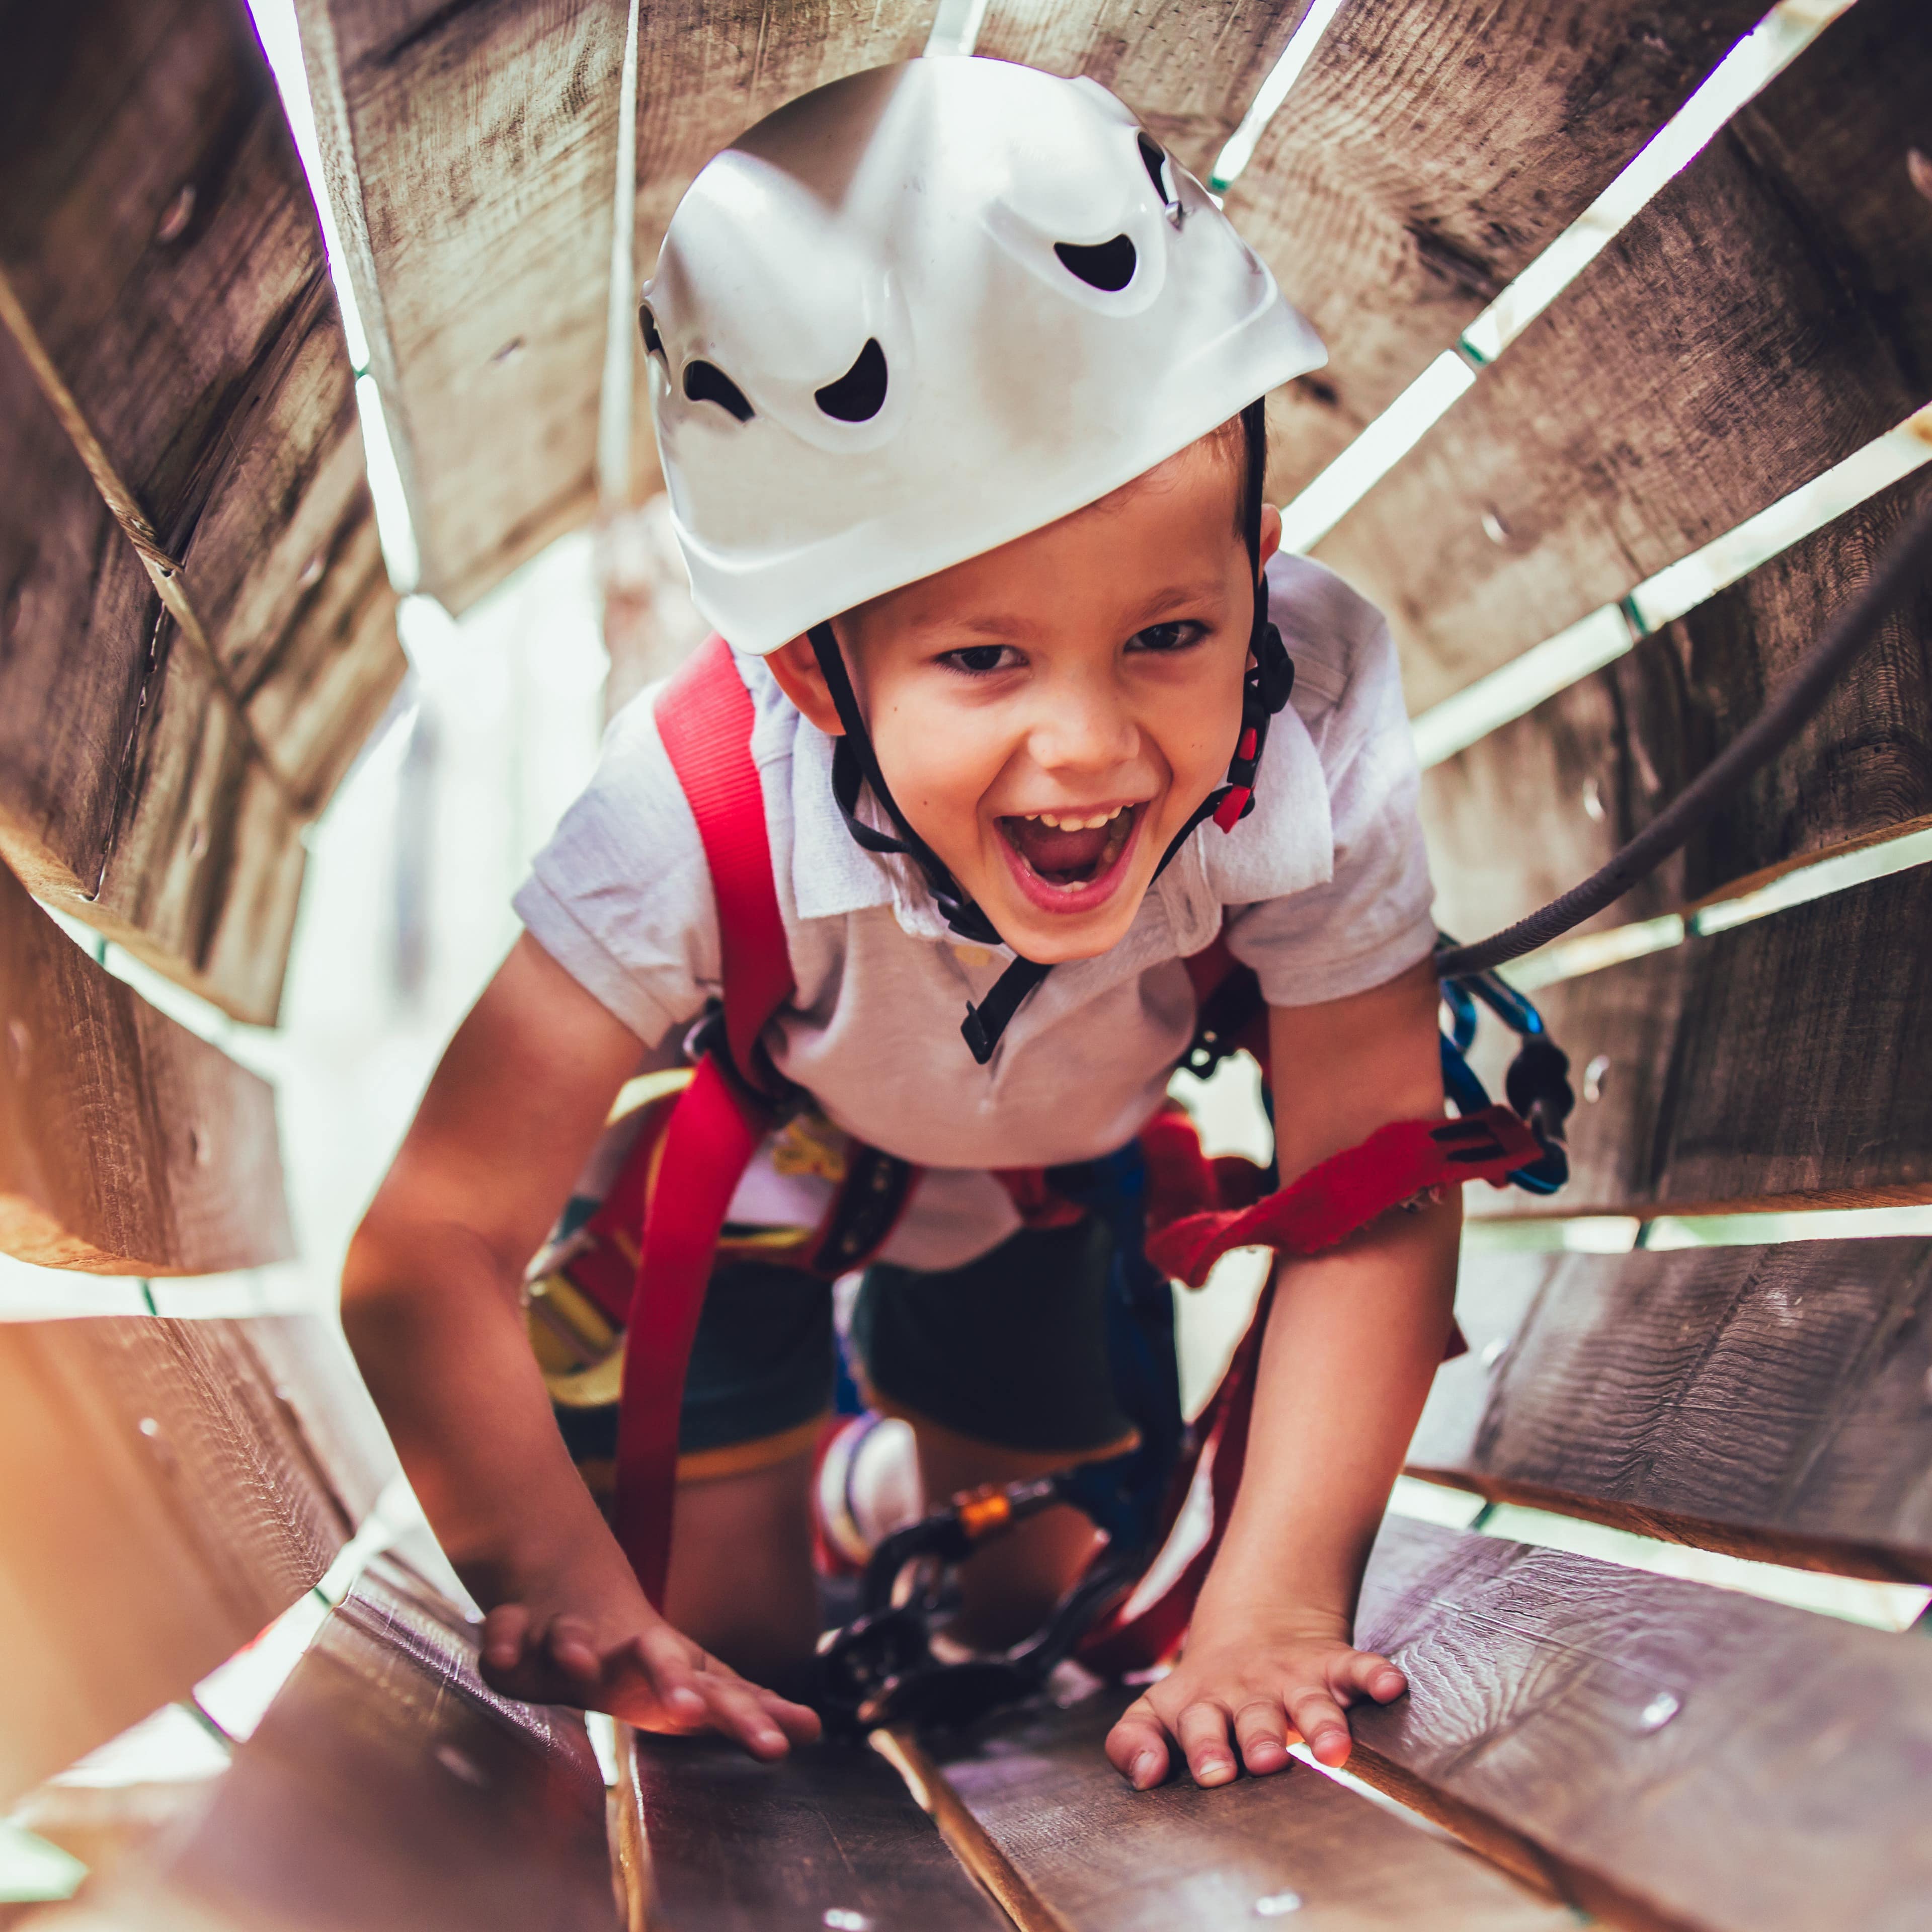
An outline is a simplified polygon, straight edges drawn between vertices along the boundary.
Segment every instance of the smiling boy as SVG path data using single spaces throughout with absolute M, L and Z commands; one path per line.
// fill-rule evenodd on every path
M 1267 997 L 1280 1172 L 1292 1177 L 1390 1122 L 1442 1112 L 1428 878 L 1414 816 L 1415 776 L 1390 645 L 1376 614 L 1319 566 L 1278 556 L 1280 518 L 1261 504 L 1261 395 L 1320 362 L 1320 348 L 1206 195 L 1102 89 L 986 61 L 925 61 L 852 77 L 781 110 L 707 167 L 678 210 L 643 312 L 660 448 L 695 595 L 730 642 L 745 689 L 793 989 L 760 1042 L 821 1148 L 875 1148 L 920 1171 L 862 1287 L 854 1331 L 869 1392 L 912 1423 L 931 1496 L 1116 1453 L 1126 1426 L 1109 1390 L 1099 1300 L 1110 1250 L 1093 1221 L 1028 1226 L 1004 1174 L 1097 1160 L 1131 1140 L 1157 1108 L 1196 1022 L 1185 960 L 1222 937 Z M 449 1556 L 486 1610 L 484 1671 L 506 1693 L 603 1707 L 653 1730 L 718 1727 L 766 1757 L 817 1733 L 814 1714 L 772 1687 L 798 1681 L 814 1634 L 806 1486 L 832 1376 L 829 1290 L 787 1258 L 786 1234 L 816 1224 L 832 1186 L 788 1128 L 747 1173 L 728 1220 L 755 1234 L 714 1273 L 684 1400 L 673 1559 L 662 1616 L 648 1603 L 573 1463 L 524 1330 L 518 1285 L 630 1076 L 673 1064 L 722 982 L 719 925 L 701 841 L 646 693 L 614 723 L 598 772 L 518 898 L 526 932 L 454 1041 L 349 1256 L 344 1318 L 411 1477 Z M 1241 1492 L 1178 1665 L 1120 1718 L 1108 1754 L 1138 1787 L 1159 1781 L 1178 1751 L 1201 1784 L 1281 1769 L 1296 1732 L 1330 1765 L 1348 1755 L 1347 1706 L 1400 1694 L 1400 1672 L 1352 1644 L 1354 1603 L 1368 1547 L 1449 1329 L 1460 1210 L 1454 1200 L 1385 1218 L 1324 1256 L 1280 1264 Z M 1039 1516 L 965 1566 L 962 1634 L 998 1644 L 1029 1628 L 1088 1559 L 1094 1532 L 1064 1508 Z M 1273 622 L 1296 668 L 1292 708 L 1257 715 Z

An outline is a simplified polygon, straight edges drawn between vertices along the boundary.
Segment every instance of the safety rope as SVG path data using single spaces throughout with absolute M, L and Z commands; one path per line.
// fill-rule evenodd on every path
M 1480 941 L 1449 948 L 1436 955 L 1437 974 L 1445 980 L 1481 973 L 1547 945 L 1618 898 L 1680 848 L 1748 778 L 1786 747 L 1816 713 L 1840 676 L 1874 637 L 1882 620 L 1932 573 L 1932 501 L 1929 501 L 1886 549 L 1863 589 L 1838 614 L 1756 719 L 1653 820 L 1588 878 L 1532 914 Z

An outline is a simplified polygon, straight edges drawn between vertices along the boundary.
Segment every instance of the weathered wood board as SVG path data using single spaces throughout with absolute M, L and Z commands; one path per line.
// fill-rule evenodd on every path
M 326 796 L 274 729 L 332 656 L 336 682 L 381 688 L 378 710 L 402 671 L 400 650 L 380 623 L 342 637 L 311 593 L 362 536 L 351 575 L 366 580 L 374 556 L 373 521 L 348 364 L 315 214 L 274 86 L 244 8 L 228 0 L 90 0 L 85 7 L 12 9 L 0 166 L 8 191 L 0 224 L 0 274 L 34 345 L 43 382 L 65 398 L 104 493 L 170 586 L 170 599 L 193 611 L 226 692 L 245 708 L 271 770 L 304 803 Z M 368 697 L 350 689 L 347 726 L 365 718 Z
M 1026 0 L 989 0 L 974 49 L 980 56 L 1013 61 L 1065 76 L 1088 76 L 1117 94 L 1186 166 L 1204 180 L 1307 9 L 1308 0 L 1211 0 L 1211 4 L 1176 4 L 1174 0 L 1115 0 L 1042 9 Z
M 1932 1840 L 1924 1830 L 1924 1766 L 1932 1760 L 1932 1648 L 1917 1640 L 1588 1558 L 1390 1518 L 1375 1546 L 1358 1620 L 1357 1642 L 1394 1656 L 1411 1682 L 1405 1698 L 1352 1713 L 1358 1744 L 1350 1768 L 1439 1819 L 1506 1864 L 1552 1880 L 1585 1908 L 1621 1925 L 1727 1932 L 1813 1932 L 1827 1924 L 1894 1932 L 1922 1927 L 1932 1894 Z
M 1182 1776 L 1148 1792 L 1135 1792 L 1106 1761 L 1101 1747 L 1109 1726 L 1136 1693 L 1108 1689 L 1064 1711 L 1048 1705 L 993 1717 L 966 1732 L 934 1737 L 928 1746 L 944 1779 L 1043 1911 L 1041 1922 L 1076 1932 L 1148 1932 L 1251 1926 L 1262 1916 L 1287 1916 L 1306 1932 L 1364 1932 L 1381 1927 L 1430 1932 L 1550 1932 L 1574 1925 L 1573 1916 L 1465 1852 L 1298 1763 L 1282 1774 L 1204 1792 Z
M 795 1750 L 776 1766 L 758 1765 L 739 1748 L 716 1738 L 666 1739 L 628 1734 L 617 1802 L 628 1809 L 628 1827 L 644 1847 L 637 1867 L 651 1888 L 643 1923 L 657 1932 L 813 1932 L 827 1926 L 917 1926 L 924 1932 L 993 1932 L 1006 1922 L 962 1868 L 896 1772 L 875 1752 L 854 1743 L 826 1743 Z
M 332 1452 L 304 1436 L 297 1412 L 343 1412 L 349 1430 L 361 1426 L 341 1348 L 317 1317 L 285 1317 L 253 1322 L 110 1318 L 0 1324 L 0 1620 L 11 1663 L 0 1691 L 0 1802 L 20 1792 L 174 1697 L 252 1638 L 320 1576 L 366 1503 L 367 1458 L 338 1478 Z M 272 1358 L 256 1347 L 255 1336 L 277 1331 Z
M 1470 939 L 1515 921 L 1588 874 L 1653 819 L 1759 712 L 1834 616 L 1868 582 L 1874 562 L 1911 512 L 1932 497 L 1932 481 L 1922 474 L 1891 487 L 1636 646 L 1631 652 L 1424 774 L 1422 809 L 1444 929 Z M 1932 820 L 1932 588 L 1891 617 L 1798 740 L 1724 804 L 1678 856 L 1591 923 L 1599 927 L 1650 916 L 1762 880 L 1805 860 Z
M 1927 140 L 1923 102 L 1932 78 L 1932 23 L 1918 0 L 1860 0 L 1711 141 L 1316 550 L 1384 608 L 1401 644 L 1411 710 L 1423 710 L 1726 531 L 1902 421 L 1932 395 L 1932 204 L 1913 187 L 1908 156 Z
M 1720 0 L 1689 10 L 1654 0 L 1534 0 L 1500 8 L 1477 0 L 1420 7 L 1400 0 L 1355 0 L 1336 17 L 1227 198 L 1228 212 L 1328 342 L 1330 363 L 1270 398 L 1270 500 L 1285 502 L 1371 422 L 1610 181 L 1764 10 L 1762 0 Z
M 446 7 L 420 0 L 299 0 L 298 12 L 322 148 L 352 286 L 407 494 L 422 560 L 421 586 L 458 613 L 514 566 L 590 514 L 598 398 L 603 362 L 626 9 L 589 0 Z
M 346 1926 L 411 1928 L 412 1932 L 608 1932 L 619 1924 L 605 1840 L 605 1789 L 582 1720 L 574 1712 L 510 1703 L 490 1692 L 476 1673 L 473 1640 L 454 1611 L 368 1575 L 330 1617 L 193 1822 L 125 1861 L 54 1922 L 67 1932 L 101 1925 L 170 1932 L 326 1932 Z
M 0 743 L 0 850 L 30 886 L 242 1018 L 273 1021 L 301 874 L 300 824 L 324 802 L 404 672 L 365 480 L 352 386 L 314 214 L 275 91 L 244 9 L 226 0 L 93 0 L 80 8 L 13 8 L 0 102 L 0 444 L 8 471 L 32 484 L 6 534 L 4 711 L 34 726 Z
M 293 1255 L 272 1088 L 158 1011 L 84 954 L 0 866 L 0 1250 L 40 1265 L 80 1268 L 97 1274 L 208 1274 L 272 1263 Z
M 1463 1259 L 1457 1313 L 1472 1352 L 1440 1370 L 1408 1458 L 1410 1473 L 1470 1489 L 1491 1499 L 1556 1509 L 1640 1533 L 1786 1564 L 1888 1579 L 1932 1582 L 1932 1246 L 1922 1240 L 1874 1238 L 1603 1256 L 1470 1252 Z
M 1472 1215 L 1690 1213 L 1760 1207 L 1850 1207 L 1932 1198 L 1932 1096 L 1922 1071 L 1932 1059 L 1932 962 L 1922 937 L 1932 926 L 1932 870 L 1921 867 L 1660 952 L 1539 989 L 1534 998 L 1580 1082 L 1595 1061 L 1594 1102 L 1584 1100 L 1569 1120 L 1572 1181 L 1562 1193 L 1526 1209 L 1523 1196 L 1475 1188 L 1466 1197 Z M 1489 1027 L 1478 1057 L 1493 1090 L 1501 1090 L 1502 1028 Z

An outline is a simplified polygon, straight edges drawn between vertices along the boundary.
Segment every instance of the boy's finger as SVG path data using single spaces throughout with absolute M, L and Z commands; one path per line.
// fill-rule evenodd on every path
M 816 1742 L 822 1733 L 823 1726 L 818 1714 L 808 1706 L 793 1702 L 764 1687 L 750 1686 L 760 1706 L 794 1745 Z
M 698 1676 L 692 1660 L 692 1646 L 670 1627 L 661 1624 L 634 1639 L 631 1652 L 640 1665 L 660 1706 L 674 1722 L 693 1726 L 706 1722 L 710 1709 L 698 1685 Z
M 786 1736 L 763 1708 L 750 1685 L 733 1676 L 706 1672 L 700 1679 L 712 1722 L 721 1732 L 735 1739 L 760 1760 L 770 1760 L 784 1755 L 790 1746 Z
M 1148 1790 L 1165 1778 L 1169 1766 L 1166 1731 L 1144 1696 L 1130 1706 L 1109 1731 L 1104 1748 L 1109 1761 L 1136 1790 Z
M 529 1610 L 520 1604 L 511 1603 L 498 1606 L 487 1614 L 483 1624 L 481 1647 L 483 1660 L 494 1670 L 506 1672 L 515 1669 L 523 1659 L 525 1641 L 531 1620 Z
M 1310 1686 L 1290 1694 L 1286 1702 L 1291 1720 L 1317 1760 L 1324 1766 L 1339 1768 L 1350 1754 L 1352 1736 L 1340 1707 L 1325 1689 Z
M 1378 1702 L 1388 1702 L 1407 1689 L 1407 1679 L 1400 1668 L 1385 1658 L 1373 1652 L 1354 1652 L 1340 1676 L 1344 1682 L 1364 1692 Z
M 582 1618 L 566 1613 L 553 1618 L 542 1640 L 550 1661 L 567 1677 L 584 1683 L 596 1683 L 602 1676 L 603 1664 L 595 1643 L 590 1624 Z
M 1228 1740 L 1227 1712 L 1220 1705 L 1198 1700 L 1183 1709 L 1174 1729 L 1196 1784 L 1207 1788 L 1230 1782 L 1237 1774 L 1237 1766 Z
M 1237 1712 L 1233 1721 L 1235 1736 L 1245 1767 L 1251 1774 L 1265 1774 L 1283 1769 L 1292 1762 L 1286 1745 L 1287 1720 L 1282 1706 L 1276 1701 L 1267 1700 L 1250 1702 Z

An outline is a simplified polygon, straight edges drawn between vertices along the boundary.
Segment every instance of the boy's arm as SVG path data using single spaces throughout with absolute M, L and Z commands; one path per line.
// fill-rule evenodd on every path
M 1125 1712 L 1107 1740 L 1109 1760 L 1139 1789 L 1166 1776 L 1174 1739 L 1198 1784 L 1286 1766 L 1288 1740 L 1298 1732 L 1322 1763 L 1339 1766 L 1350 1751 L 1346 1707 L 1364 1696 L 1386 1702 L 1406 1687 L 1394 1664 L 1352 1646 L 1356 1598 L 1367 1555 L 1443 1350 L 1452 1317 L 1461 1202 L 1454 1197 L 1416 1214 L 1392 1213 L 1341 1246 L 1315 1257 L 1282 1259 L 1262 1348 L 1244 1478 L 1224 1542 L 1202 1590 L 1181 1662 Z M 1379 988 L 1333 1003 L 1271 1012 L 1270 1058 L 1277 1079 L 1279 1171 L 1290 1178 L 1394 1120 L 1435 1116 L 1442 1108 L 1436 978 L 1428 961 Z
M 519 1300 L 521 1279 L 603 1126 L 614 1097 L 643 1057 L 640 1041 L 526 934 L 512 952 L 445 1053 L 400 1150 L 350 1248 L 343 1286 L 343 1324 L 414 1488 L 454 1567 L 485 1610 L 483 1670 L 496 1688 L 515 1696 L 604 1708 L 652 1730 L 719 1728 L 766 1757 L 818 1734 L 814 1714 L 736 1676 L 663 1622 L 644 1597 L 565 1450 L 529 1342 Z

